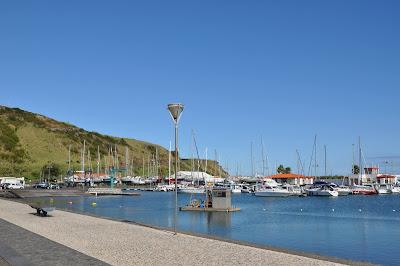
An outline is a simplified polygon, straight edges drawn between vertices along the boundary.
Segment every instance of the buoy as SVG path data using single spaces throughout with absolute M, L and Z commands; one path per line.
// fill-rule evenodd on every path
M 97 204 L 98 203 L 94 202 L 93 201 L 92 206 L 96 206 Z
M 265 207 L 264 209 L 263 207 L 263 211 L 266 211 Z
M 69 200 L 68 204 L 72 204 L 74 202 L 70 201 Z
M 303 210 L 304 209 L 300 209 L 301 213 Z
M 359 209 L 359 213 L 360 212 L 363 210 Z
M 332 208 L 332 212 L 334 212 L 336 210 Z
M 391 211 L 395 212 L 397 210 L 394 209 Z

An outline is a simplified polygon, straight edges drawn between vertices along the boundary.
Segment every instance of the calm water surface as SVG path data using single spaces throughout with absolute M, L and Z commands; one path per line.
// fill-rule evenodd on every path
M 178 212 L 178 229 L 184 231 L 190 231 L 232 239 L 308 252 L 337 257 L 372 262 L 387 265 L 400 265 L 400 195 L 358 196 L 352 196 L 333 198 L 316 197 L 260 198 L 247 194 L 233 195 L 233 204 L 241 208 L 241 212 L 229 213 L 212 213 Z M 123 219 L 163 227 L 173 227 L 174 192 L 141 192 L 141 196 L 135 197 L 122 196 L 108 197 L 85 197 L 65 199 L 57 199 L 55 204 L 59 207 L 98 215 L 112 218 Z M 179 194 L 179 206 L 187 205 L 191 195 Z M 93 202 L 97 202 L 96 206 L 92 206 Z

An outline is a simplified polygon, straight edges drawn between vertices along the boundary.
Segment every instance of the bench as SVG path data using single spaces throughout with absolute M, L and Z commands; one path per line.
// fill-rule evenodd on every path
M 39 216 L 43 216 L 43 217 L 47 216 L 48 212 L 50 212 L 56 209 L 54 207 L 46 206 L 42 206 L 34 204 L 30 204 L 29 206 L 35 209 L 36 209 L 36 211 Z

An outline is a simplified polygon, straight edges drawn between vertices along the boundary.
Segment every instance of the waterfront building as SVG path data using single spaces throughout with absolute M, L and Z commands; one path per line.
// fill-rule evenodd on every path
M 314 183 L 314 177 L 301 175 L 302 174 L 289 173 L 287 174 L 277 174 L 265 177 L 267 179 L 272 179 L 279 183 L 283 184 L 298 185 L 309 185 Z
M 350 183 L 351 185 L 358 184 L 356 185 L 369 184 L 394 184 L 398 181 L 395 175 L 383 174 L 380 173 L 380 168 L 376 166 L 371 166 L 373 167 L 365 167 L 363 173 L 359 174 L 354 174 L 350 176 L 349 177 Z

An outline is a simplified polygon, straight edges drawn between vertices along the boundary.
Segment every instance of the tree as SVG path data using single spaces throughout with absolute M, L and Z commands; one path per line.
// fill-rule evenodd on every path
M 278 166 L 280 167 L 277 168 L 277 173 L 280 174 L 284 173 L 285 171 L 285 169 L 283 165 L 282 164 Z
M 46 178 L 50 178 L 50 179 L 55 177 L 56 178 L 60 175 L 61 171 L 60 166 L 57 164 L 50 162 L 47 163 L 47 164 L 42 167 L 42 172 L 44 173 L 44 177 Z
M 282 174 L 287 174 L 291 173 L 291 169 L 290 167 L 286 167 L 286 169 L 281 163 L 277 169 L 277 173 Z
M 352 173 L 355 174 L 359 174 L 360 173 L 360 169 L 358 165 L 353 165 Z
M 292 173 L 291 172 L 291 168 L 290 167 L 286 167 L 285 169 L 285 173 L 288 174 Z

